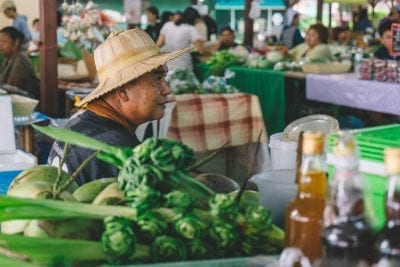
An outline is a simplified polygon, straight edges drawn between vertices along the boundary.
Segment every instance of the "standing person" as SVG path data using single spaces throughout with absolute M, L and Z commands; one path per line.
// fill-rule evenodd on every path
M 66 127 L 108 144 L 116 146 L 133 147 L 140 143 L 135 134 L 136 127 L 145 122 L 161 119 L 164 115 L 165 105 L 174 100 L 168 96 L 172 92 L 164 79 L 167 71 L 166 63 L 191 49 L 187 47 L 167 53 L 160 53 L 154 42 L 148 34 L 139 28 L 113 33 L 101 44 L 94 51 L 95 63 L 99 78 L 99 85 L 78 104 L 83 110 L 74 114 L 67 122 Z M 103 177 L 116 177 L 118 171 L 116 167 L 97 159 L 91 161 L 78 176 L 78 182 L 82 184 Z M 95 151 L 75 146 L 71 146 L 66 157 L 64 169 L 71 174 L 76 168 Z M 48 163 L 57 166 L 64 153 L 62 143 L 55 142 L 50 152 Z
M 31 30 L 32 39 L 29 44 L 29 46 L 28 51 L 31 52 L 38 51 L 39 49 L 40 34 L 39 33 L 39 19 L 37 18 L 32 21 L 32 32 Z
M 14 2 L 10 0 L 7 0 L 1 5 L 1 9 L 3 13 L 4 13 L 6 17 L 13 20 L 12 25 L 12 26 L 18 30 L 22 33 L 24 37 L 24 41 L 23 48 L 27 49 L 29 41 L 33 40 L 32 39 L 32 36 L 27 23 L 27 18 L 25 15 L 21 15 L 17 13 L 16 6 Z
M 145 30 L 151 37 L 154 41 L 157 41 L 159 34 L 160 33 L 161 25 L 158 20 L 159 18 L 159 12 L 158 8 L 154 6 L 151 6 L 146 9 L 146 13 L 148 25 Z
M 357 32 L 365 33 L 366 32 L 368 28 L 372 28 L 372 24 L 370 20 L 368 18 L 368 9 L 366 8 L 360 8 L 358 19 L 354 27 L 354 31 Z
M 174 13 L 173 13 L 170 11 L 164 11 L 161 16 L 161 27 L 160 27 L 161 29 L 163 25 L 168 22 L 173 21 L 174 21 Z
M 293 16 L 291 20 L 290 27 L 289 25 L 284 27 L 282 33 L 281 40 L 285 46 L 286 47 L 290 49 L 304 42 L 304 38 L 302 36 L 298 27 L 299 25 L 300 18 L 299 13 L 295 12 L 297 13 L 290 13 L 294 15 Z
M 173 22 L 167 22 L 161 30 L 159 38 L 157 42 L 157 46 L 168 52 L 185 47 L 189 46 L 193 44 L 197 51 L 202 54 L 206 53 L 206 52 L 203 46 L 204 41 L 194 26 L 196 21 L 200 16 L 197 10 L 191 7 L 185 8 L 185 10 L 180 20 Z M 169 70 L 180 68 L 186 68 L 193 69 L 192 59 L 190 54 L 186 54 L 181 57 L 172 61 L 168 65 Z
M 5 57 L 0 66 L 0 82 L 16 86 L 26 91 L 33 97 L 39 100 L 39 92 L 40 84 L 31 62 L 25 54 L 21 50 L 21 46 L 23 42 L 24 38 L 23 34 L 13 27 L 5 27 L 0 30 L 0 51 Z

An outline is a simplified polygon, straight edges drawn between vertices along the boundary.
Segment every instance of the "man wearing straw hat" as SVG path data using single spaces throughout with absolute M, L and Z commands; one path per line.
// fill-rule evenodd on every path
M 174 100 L 168 96 L 171 92 L 164 78 L 167 71 L 166 66 L 167 62 L 189 51 L 192 48 L 185 48 L 167 53 L 161 53 L 149 35 L 140 29 L 134 29 L 111 34 L 94 52 L 95 63 L 99 79 L 99 85 L 78 104 L 83 110 L 71 117 L 67 123 L 66 128 L 79 132 L 111 145 L 133 147 L 140 143 L 135 134 L 136 127 L 144 122 L 161 119 L 164 114 L 165 105 Z M 79 175 L 78 180 L 80 184 L 102 177 L 116 177 L 117 169 L 113 166 L 96 159 L 90 162 Z M 71 174 L 76 168 L 95 151 L 73 146 L 67 152 L 64 168 Z M 57 166 L 64 152 L 61 143 L 54 142 L 48 160 L 49 164 Z

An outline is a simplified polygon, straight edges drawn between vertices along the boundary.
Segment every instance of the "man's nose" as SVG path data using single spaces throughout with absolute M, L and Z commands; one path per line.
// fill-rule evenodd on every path
M 163 81 L 161 85 L 161 87 L 162 85 L 161 92 L 163 95 L 167 95 L 171 93 L 171 90 L 168 84 L 164 78 Z

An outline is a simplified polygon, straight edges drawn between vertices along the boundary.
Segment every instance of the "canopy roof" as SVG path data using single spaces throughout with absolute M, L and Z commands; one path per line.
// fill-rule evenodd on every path
M 218 9 L 244 9 L 245 1 L 246 0 L 217 0 L 216 3 L 215 8 Z M 283 0 L 261 0 L 260 3 L 262 9 L 280 9 L 285 8 L 285 5 Z

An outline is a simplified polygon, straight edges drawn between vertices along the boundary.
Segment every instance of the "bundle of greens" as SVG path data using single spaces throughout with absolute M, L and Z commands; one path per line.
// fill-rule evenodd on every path
M 169 71 L 166 77 L 166 81 L 167 81 L 170 87 L 175 94 L 187 94 L 191 93 L 196 94 L 202 94 L 203 92 L 200 83 L 194 74 L 191 69 L 178 69 L 180 68 Z
M 206 62 L 209 67 L 209 73 L 212 75 L 219 76 L 223 76 L 225 69 L 230 66 L 235 65 L 239 65 L 243 63 L 243 62 L 242 58 L 229 52 L 228 50 L 223 50 L 215 53 L 211 56 L 207 62 Z
M 35 127 L 65 142 L 76 145 L 83 144 L 87 147 L 102 150 L 97 156 L 120 167 L 118 178 L 108 178 L 86 184 L 74 191 L 72 195 L 84 203 L 44 199 L 25 199 L 8 196 L 0 196 L 0 221 L 19 220 L 55 221 L 64 226 L 55 230 L 73 228 L 82 223 L 88 232 L 87 224 L 94 225 L 102 223 L 103 227 L 94 226 L 92 230 L 99 230 L 98 235 L 91 235 L 91 241 L 75 241 L 60 238 L 58 234 L 37 238 L 19 237 L 0 235 L 0 239 L 5 241 L 1 246 L 10 251 L 23 254 L 24 258 L 37 263 L 50 263 L 60 257 L 64 257 L 72 261 L 108 261 L 114 263 L 175 261 L 270 254 L 278 253 L 283 248 L 283 231 L 272 223 L 269 210 L 259 205 L 257 193 L 245 193 L 238 197 L 236 193 L 226 194 L 217 194 L 207 187 L 190 176 L 187 170 L 194 164 L 193 151 L 176 140 L 162 139 L 148 139 L 134 149 L 122 149 L 109 146 L 68 130 Z M 50 256 L 47 247 L 53 241 L 58 246 L 73 247 L 76 243 L 76 248 L 70 251 L 82 250 L 73 255 L 64 249 Z M 26 246 L 26 243 L 38 245 L 34 247 Z M 96 200 L 102 195 L 102 200 Z

